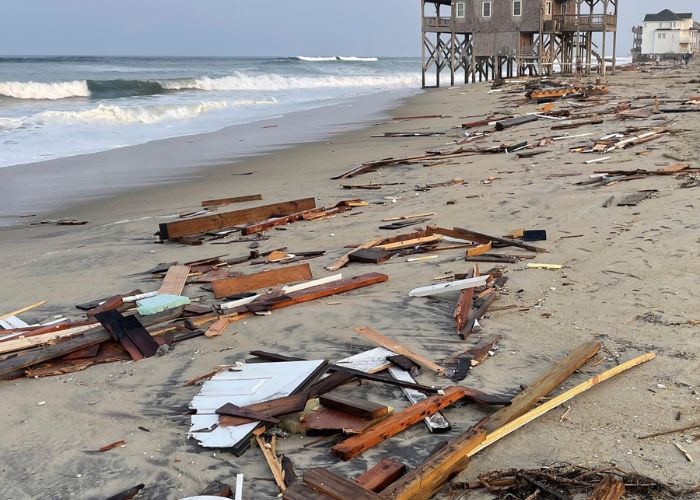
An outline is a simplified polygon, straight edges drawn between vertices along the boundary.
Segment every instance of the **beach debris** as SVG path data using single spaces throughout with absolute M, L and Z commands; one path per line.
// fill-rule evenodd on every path
M 246 202 L 251 201 L 256 201 L 264 199 L 261 194 L 256 194 L 254 195 L 247 195 L 227 198 L 213 199 L 202 201 L 201 206 L 206 208 L 207 207 L 216 207 L 224 205 Z
M 618 202 L 616 206 L 636 206 L 642 201 L 654 195 L 658 191 L 654 189 L 650 189 L 648 190 L 638 191 L 638 192 L 628 195 Z
M 470 278 L 432 285 L 416 288 L 409 292 L 409 297 L 422 297 L 444 293 L 452 291 L 457 291 L 481 286 L 487 283 L 488 276 L 478 276 L 476 277 Z
M 123 447 L 126 445 L 126 441 L 122 439 L 116 441 L 101 447 L 96 451 L 101 452 L 105 452 L 113 449 L 119 447 Z
M 255 273 L 216 280 L 212 282 L 212 288 L 216 299 L 230 297 L 239 293 L 253 291 L 269 287 L 295 282 L 309 280 L 313 278 L 309 263 L 305 263 L 286 267 L 268 270 Z
M 536 269 L 553 270 L 557 270 L 562 269 L 563 265 L 559 264 L 537 263 L 528 263 L 526 267 L 529 269 Z
M 57 220 L 43 220 L 39 222 L 33 222 L 29 225 L 53 225 L 66 226 L 85 225 L 89 222 L 84 220 L 70 219 L 59 219 Z

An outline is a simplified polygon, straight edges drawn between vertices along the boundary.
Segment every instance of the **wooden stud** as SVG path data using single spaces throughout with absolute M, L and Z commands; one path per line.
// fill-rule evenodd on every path
M 406 465 L 392 458 L 385 458 L 364 473 L 354 478 L 354 481 L 366 489 L 378 493 L 402 476 L 406 470 Z
M 348 253 L 342 257 L 334 264 L 326 268 L 330 271 L 335 271 L 345 266 L 350 262 L 349 255 L 358 250 L 371 248 L 375 246 L 383 240 L 378 239 L 377 240 L 373 240 L 358 246 L 352 251 Z
M 219 206 L 224 205 L 252 201 L 262 200 L 262 194 L 256 194 L 254 195 L 249 195 L 227 198 L 216 199 L 206 200 L 201 202 L 201 206 L 206 208 L 207 207 Z
M 403 410 L 384 420 L 362 433 L 342 441 L 331 448 L 331 453 L 343 460 L 349 460 L 420 421 L 427 415 L 431 415 L 459 401 L 467 395 L 465 388 L 453 386 L 445 389 L 443 394 L 432 396 Z
M 190 272 L 190 266 L 186 265 L 173 265 L 168 270 L 158 291 L 161 294 L 181 295 Z
M 339 476 L 328 470 L 323 468 L 313 468 L 306 471 L 303 477 L 303 482 L 315 490 L 331 497 L 337 500 L 377 500 L 382 497 L 362 487 L 355 482 Z
M 362 399 L 335 393 L 337 394 L 327 394 L 319 396 L 319 401 L 323 406 L 353 415 L 372 420 L 374 420 L 389 415 L 389 408 L 388 406 Z
M 212 287 L 214 292 L 214 296 L 218 299 L 241 293 L 298 281 L 309 280 L 313 278 L 309 263 L 302 264 L 269 270 L 256 273 L 217 280 L 212 282 Z

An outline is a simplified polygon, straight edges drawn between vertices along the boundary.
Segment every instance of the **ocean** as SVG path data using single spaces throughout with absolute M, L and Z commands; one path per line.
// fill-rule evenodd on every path
M 415 90 L 420 87 L 420 60 L 416 58 L 335 57 L 299 56 L 282 58 L 86 57 L 0 57 L 0 167 L 4 167 L 108 150 L 168 138 L 215 131 L 229 126 L 263 120 L 291 112 L 332 105 L 360 96 L 381 92 Z

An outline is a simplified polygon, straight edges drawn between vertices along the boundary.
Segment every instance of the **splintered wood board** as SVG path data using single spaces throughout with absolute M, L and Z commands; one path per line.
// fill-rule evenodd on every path
M 226 297 L 240 293 L 297 281 L 309 280 L 313 278 L 310 267 L 308 263 L 269 270 L 251 274 L 217 280 L 212 282 L 214 294 L 217 299 Z
M 245 225 L 266 220 L 274 216 L 282 216 L 291 214 L 316 207 L 314 198 L 306 198 L 234 211 L 160 224 L 159 231 L 161 238 L 171 240 L 197 234 L 220 230 L 240 225 Z
M 158 293 L 160 294 L 181 295 L 190 272 L 190 266 L 184 265 L 174 265 L 169 268 L 164 278 Z
M 263 199 L 261 194 L 256 194 L 254 195 L 248 195 L 228 198 L 214 199 L 202 201 L 201 206 L 206 207 L 218 206 L 237 203 L 251 201 L 255 201 Z

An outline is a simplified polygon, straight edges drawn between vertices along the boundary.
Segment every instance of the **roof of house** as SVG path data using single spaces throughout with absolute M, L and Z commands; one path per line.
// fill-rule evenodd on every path
M 685 19 L 692 19 L 692 13 L 675 13 L 668 9 L 665 9 L 656 14 L 647 14 L 644 19 L 644 22 L 655 21 L 677 21 Z

